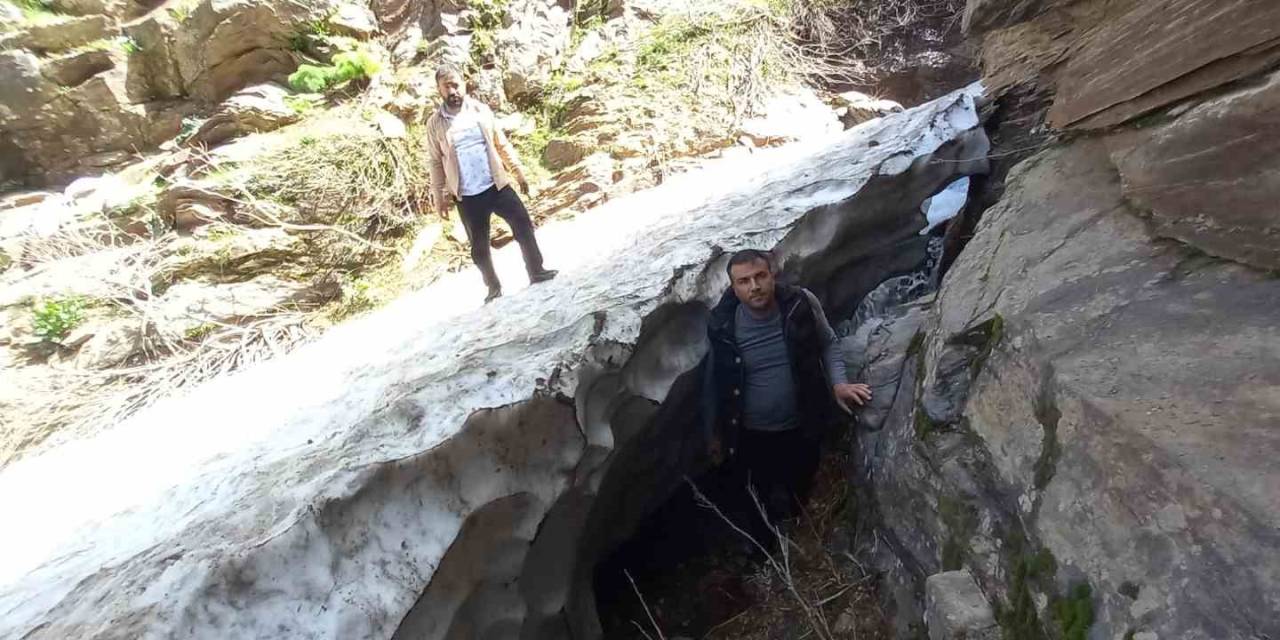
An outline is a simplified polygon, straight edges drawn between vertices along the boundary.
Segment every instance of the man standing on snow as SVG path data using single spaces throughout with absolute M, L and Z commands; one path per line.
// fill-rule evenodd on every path
M 430 160 L 430 171 L 436 213 L 447 220 L 449 204 L 455 201 L 471 247 L 471 255 L 488 288 L 486 303 L 502 295 L 501 286 L 492 262 L 489 241 L 490 216 L 495 213 L 506 221 L 521 249 L 530 282 L 534 284 L 554 278 L 558 272 L 544 268 L 531 219 L 521 199 L 512 188 L 508 168 L 523 192 L 530 193 L 523 170 L 509 141 L 496 124 L 491 110 L 481 102 L 466 98 L 463 74 L 458 67 L 447 63 L 436 70 L 437 88 L 444 102 L 427 121 L 427 143 Z
M 861 405 L 872 398 L 867 384 L 847 384 L 844 360 L 836 337 L 816 296 L 803 288 L 777 285 L 770 253 L 745 249 L 732 255 L 727 265 L 731 286 L 711 313 L 708 323 L 710 349 L 704 372 L 704 424 L 714 460 L 728 453 L 737 483 L 751 483 L 772 519 L 793 516 L 797 499 L 803 499 L 818 465 L 820 437 L 833 420 L 835 404 L 848 412 L 852 404 Z

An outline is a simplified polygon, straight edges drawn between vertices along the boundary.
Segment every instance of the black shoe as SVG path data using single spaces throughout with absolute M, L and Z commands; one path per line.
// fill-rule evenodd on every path
M 484 300 L 486 304 L 502 296 L 502 291 L 500 286 L 495 287 L 490 287 L 487 295 Z
M 554 279 L 557 275 L 559 271 L 553 270 L 545 269 L 529 276 L 530 282 L 532 284 L 536 284 Z

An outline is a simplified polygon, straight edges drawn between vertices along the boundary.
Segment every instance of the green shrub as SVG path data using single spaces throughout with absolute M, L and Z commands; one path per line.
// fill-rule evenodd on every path
M 287 107 L 296 114 L 300 116 L 304 116 L 310 113 L 318 107 L 317 103 L 309 97 L 303 96 L 285 96 L 284 102 Z
M 296 91 L 308 93 L 320 93 L 332 87 L 354 80 L 370 79 L 382 71 L 382 63 L 368 48 L 360 47 L 350 51 L 345 51 L 334 55 L 331 65 L 322 66 L 303 64 L 288 78 L 289 85 Z
M 333 65 L 336 70 L 334 84 L 356 79 L 366 79 L 374 77 L 382 70 L 382 63 L 366 48 L 358 48 L 352 51 L 343 52 L 334 56 Z
M 193 136 L 203 123 L 204 119 L 197 116 L 188 116 L 183 118 L 179 132 L 175 139 L 178 144 L 184 143 Z
M 45 341 L 52 342 L 58 342 L 62 339 L 73 329 L 83 322 L 84 316 L 85 300 L 77 296 L 42 300 L 33 306 L 33 330 L 36 336 Z
M 318 93 L 323 91 L 328 87 L 329 67 L 325 67 L 306 64 L 301 64 L 295 72 L 288 77 L 288 84 L 296 91 L 310 93 Z

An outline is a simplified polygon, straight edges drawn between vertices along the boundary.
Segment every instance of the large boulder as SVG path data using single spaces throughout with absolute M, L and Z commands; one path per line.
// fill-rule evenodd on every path
M 115 21 L 104 15 L 92 15 L 90 16 L 65 18 L 53 22 L 33 24 L 22 30 L 0 37 L 0 49 L 27 49 L 42 53 L 54 51 L 64 51 L 105 38 L 115 30 Z
M 83 16 L 106 15 L 118 18 L 135 15 L 146 10 L 145 3 L 137 3 L 132 0 L 51 0 L 48 5 L 57 12 L 70 15 Z
M 505 27 L 497 33 L 496 42 L 500 68 L 505 72 L 503 81 L 506 96 L 512 99 L 526 98 L 540 92 L 551 71 L 557 67 L 570 45 L 572 15 L 559 4 L 542 0 L 513 0 L 507 7 L 507 17 Z
M 0 635 L 31 638 L 113 638 L 181 635 L 188 638 L 601 637 L 591 588 L 594 566 L 696 463 L 701 446 L 695 430 L 696 367 L 705 350 L 705 313 L 725 286 L 725 252 L 747 246 L 775 248 L 788 272 L 823 295 L 858 295 L 838 287 L 865 251 L 914 237 L 926 225 L 920 203 L 957 176 L 985 169 L 986 142 L 967 91 L 820 144 L 767 151 L 705 174 L 676 177 L 653 191 L 614 202 L 563 227 L 541 232 L 548 250 L 564 242 L 561 278 L 485 306 L 460 302 L 476 285 L 474 273 L 462 274 L 343 327 L 292 354 L 179 397 L 92 439 L 18 461 L 0 472 L 0 508 L 23 527 L 4 527 L 0 544 L 20 551 L 0 559 Z M 68 467 L 93 482 L 66 482 Z
M 129 82 L 129 69 L 122 66 L 122 54 L 100 50 L 80 51 L 57 57 L 44 58 L 23 50 L 0 52 L 0 129 L 14 149 L 12 160 L 18 165 L 14 170 L 38 181 L 61 183 L 82 172 L 98 170 L 129 161 L 137 150 L 154 147 L 177 134 L 183 117 L 195 109 L 192 104 L 165 100 L 136 101 Z
M 281 79 L 297 66 L 298 60 L 291 48 L 295 36 L 308 30 L 313 22 L 325 19 L 332 4 L 327 2 L 305 3 L 278 3 L 249 0 L 204 0 L 196 6 L 187 19 L 171 35 L 171 49 L 167 53 L 175 63 L 187 95 L 206 102 L 218 102 L 230 96 L 239 88 L 268 80 Z
M 1125 193 L 1134 204 L 1148 211 L 1157 233 L 1177 239 L 1209 254 L 1243 262 L 1262 269 L 1280 269 L 1280 219 L 1275 208 L 1280 199 L 1280 167 L 1267 160 L 1280 157 L 1280 72 L 1263 77 L 1255 84 L 1205 100 L 1168 122 L 1127 131 L 1110 138 L 1109 146 L 1123 179 Z
M 212 146 L 233 138 L 250 133 L 270 131 L 297 121 L 300 115 L 286 103 L 285 99 L 290 92 L 279 84 L 265 83 L 241 90 L 222 104 L 217 112 L 204 121 L 188 139 L 185 144 Z
M 72 53 L 45 61 L 41 68 L 41 73 L 47 78 L 62 87 L 74 87 L 94 76 L 114 68 L 116 63 L 111 52 L 99 49 L 91 49 Z
M 1040 83 L 1052 94 L 1048 120 L 1053 126 L 1097 130 L 1128 122 L 1201 93 L 1230 84 L 1273 67 L 1280 59 L 1280 5 L 1268 0 L 1229 0 L 1207 3 L 1196 0 L 1124 1 L 1075 0 L 1062 6 L 1040 0 L 971 0 L 965 17 L 973 26 L 983 25 L 983 65 L 989 86 L 998 92 L 1008 85 Z
M 930 640 L 998 640 L 1001 636 L 990 605 L 968 571 L 952 571 L 932 575 L 926 581 L 926 619 Z
M 335 34 L 363 39 L 367 39 L 377 34 L 378 30 L 377 18 L 369 7 L 360 4 L 347 3 L 338 6 L 334 13 L 326 21 Z

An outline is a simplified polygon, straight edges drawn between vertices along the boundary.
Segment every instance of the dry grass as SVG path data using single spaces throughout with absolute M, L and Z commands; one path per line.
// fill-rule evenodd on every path
M 765 559 L 748 579 L 758 597 L 756 602 L 739 613 L 719 623 L 702 636 L 708 639 L 758 639 L 814 637 L 824 640 L 884 640 L 890 637 L 885 616 L 879 607 L 876 576 L 866 571 L 848 552 L 838 532 L 847 525 L 852 496 L 844 471 L 844 462 L 842 454 L 832 453 L 824 457 L 813 491 L 801 516 L 787 523 L 768 523 L 774 541 L 756 540 L 695 488 L 695 494 L 704 507 L 712 511 L 764 555 Z M 762 505 L 752 492 L 757 511 L 769 522 Z
M 197 157 L 206 177 L 201 182 L 211 198 L 233 201 L 240 225 L 282 228 L 305 242 L 305 264 L 291 265 L 287 277 L 302 278 L 316 290 L 340 289 L 347 295 L 328 308 L 292 305 L 232 322 L 189 316 L 200 328 L 195 333 L 171 325 L 173 309 L 160 312 L 172 274 L 166 271 L 166 260 L 174 255 L 178 234 L 162 230 L 151 238 L 125 234 L 109 222 L 68 225 L 49 236 L 34 234 L 25 240 L 23 265 L 33 268 L 70 257 L 110 253 L 114 259 L 95 294 L 117 320 L 124 319 L 137 330 L 134 353 L 126 366 L 104 370 L 77 369 L 69 364 L 43 366 L 38 355 L 23 368 L 23 387 L 33 391 L 21 400 L 24 420 L 10 422 L 0 435 L 0 466 L 51 437 L 61 440 L 80 437 L 121 420 L 158 401 L 200 383 L 287 352 L 318 334 L 326 324 L 378 306 L 404 289 L 428 281 L 463 263 L 464 250 L 446 234 L 438 234 L 431 247 L 417 247 L 416 270 L 402 274 L 399 265 L 422 225 L 418 210 L 427 210 L 428 176 L 417 130 L 397 139 L 381 135 L 366 105 L 352 103 L 285 133 L 294 139 L 242 164 L 223 163 L 211 156 Z M 151 204 L 143 202 L 136 213 L 145 217 Z

